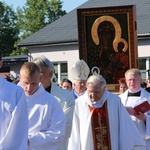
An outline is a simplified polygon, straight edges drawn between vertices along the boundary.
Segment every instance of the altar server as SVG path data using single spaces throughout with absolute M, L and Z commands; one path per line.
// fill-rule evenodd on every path
M 40 82 L 41 73 L 39 68 L 35 63 L 31 62 L 27 62 L 21 67 L 19 76 L 20 80 L 19 84 L 24 90 L 27 98 L 28 114 L 29 123 L 28 134 L 28 150 L 57 150 L 62 141 L 63 141 L 65 134 L 66 123 L 65 116 L 58 101 L 52 95 L 45 91 L 45 90 Z

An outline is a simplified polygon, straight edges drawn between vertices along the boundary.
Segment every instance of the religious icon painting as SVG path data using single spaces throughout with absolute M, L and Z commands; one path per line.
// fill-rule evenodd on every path
M 118 84 L 118 79 L 124 77 L 124 74 L 127 69 L 137 67 L 137 35 L 136 30 L 135 9 L 135 5 L 129 5 L 127 6 L 106 7 L 101 8 L 97 7 L 98 8 L 83 8 L 77 9 L 78 28 L 79 50 L 80 59 L 84 59 L 87 63 L 91 70 L 95 66 L 99 68 L 101 74 L 105 78 L 109 88 L 114 87 L 114 85 Z M 118 86 L 117 89 L 118 91 Z M 111 89 L 114 90 L 116 89 Z

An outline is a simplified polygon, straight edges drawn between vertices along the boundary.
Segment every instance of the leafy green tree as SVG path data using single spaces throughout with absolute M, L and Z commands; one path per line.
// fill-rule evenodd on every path
M 17 9 L 18 17 L 18 24 L 20 28 L 21 36 L 23 38 L 24 38 L 39 30 L 45 26 L 45 25 L 49 24 L 59 18 L 65 14 L 66 14 L 66 11 L 63 11 L 62 8 L 62 2 L 59 0 L 27 0 L 25 6 L 23 6 L 23 8 L 18 7 Z
M 9 56 L 14 49 L 15 49 L 14 46 L 15 43 L 18 39 L 19 29 L 17 25 L 17 16 L 15 12 L 12 7 L 8 6 L 6 3 L 2 2 L 0 2 L 0 49 L 2 50 L 3 54 L 3 56 Z

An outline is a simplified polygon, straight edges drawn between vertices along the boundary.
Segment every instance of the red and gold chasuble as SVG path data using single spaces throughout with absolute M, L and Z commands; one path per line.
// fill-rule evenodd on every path
M 107 107 L 107 101 L 106 101 L 103 106 L 102 108 L 94 108 L 90 106 L 89 107 L 91 115 L 92 125 L 93 140 L 94 146 L 94 150 L 111 150 L 111 143 L 110 138 L 109 123 Z

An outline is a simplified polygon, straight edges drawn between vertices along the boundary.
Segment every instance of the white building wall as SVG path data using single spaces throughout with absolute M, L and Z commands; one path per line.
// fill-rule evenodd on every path
M 143 39 L 139 40 L 138 41 L 138 59 L 146 59 L 146 65 L 145 63 L 146 69 L 146 70 L 141 70 L 143 80 L 146 80 L 148 77 L 148 73 L 147 75 L 146 71 L 147 70 L 150 69 L 150 39 L 146 39 L 142 40 Z
M 24 63 L 18 63 L 20 64 L 15 64 L 11 65 L 10 72 L 11 76 L 13 77 L 11 78 L 15 78 L 19 76 L 18 75 L 20 71 L 20 69 L 23 64 Z
M 71 71 L 71 68 L 76 62 L 79 58 L 79 54 L 78 45 L 76 44 L 72 45 L 60 45 L 40 47 L 29 47 L 29 56 L 30 54 L 32 59 L 33 59 L 42 55 L 43 55 L 48 58 L 51 62 L 55 63 L 59 63 L 66 62 L 68 65 L 68 78 L 71 80 L 73 80 L 71 76 L 70 69 Z
M 150 58 L 150 39 L 144 40 L 146 39 L 142 40 L 138 40 L 138 58 Z

